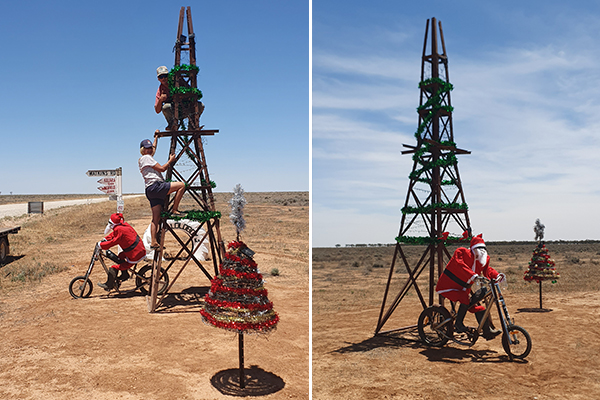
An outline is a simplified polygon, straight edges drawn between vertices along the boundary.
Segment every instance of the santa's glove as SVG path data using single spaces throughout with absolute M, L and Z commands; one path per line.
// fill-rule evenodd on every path
M 499 273 L 497 277 L 496 278 L 496 282 L 499 283 L 506 280 L 506 277 L 504 273 Z

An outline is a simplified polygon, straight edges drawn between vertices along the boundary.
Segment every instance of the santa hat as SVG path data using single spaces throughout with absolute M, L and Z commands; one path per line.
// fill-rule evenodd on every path
M 114 226 L 122 224 L 124 221 L 123 214 L 121 213 L 113 213 L 110 218 L 104 232 L 105 236 L 110 230 L 114 229 Z
M 470 246 L 471 250 L 473 250 L 476 248 L 480 247 L 484 247 L 486 246 L 481 234 L 479 234 L 471 239 Z

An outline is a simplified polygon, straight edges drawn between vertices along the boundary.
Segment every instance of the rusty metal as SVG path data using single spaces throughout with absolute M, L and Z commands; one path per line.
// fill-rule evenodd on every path
M 468 150 L 458 149 L 454 144 L 450 91 L 441 95 L 440 102 L 446 109 L 430 107 L 419 111 L 419 125 L 427 124 L 417 140 L 417 145 L 404 145 L 405 149 L 401 154 L 416 154 L 425 144 L 429 150 L 418 156 L 435 166 L 426 174 L 429 182 L 425 184 L 411 173 L 404 207 L 412 206 L 421 207 L 432 206 L 432 211 L 412 214 L 403 213 L 401 219 L 399 237 L 405 236 L 420 223 L 425 227 L 430 242 L 414 267 L 410 266 L 409 262 L 402 249 L 402 240 L 397 242 L 390 269 L 377 324 L 374 334 L 381 334 L 383 327 L 396 310 L 411 288 L 414 288 L 423 309 L 434 303 L 436 282 L 451 256 L 443 241 L 438 240 L 450 225 L 459 230 L 458 235 L 465 231 L 471 232 L 468 210 L 459 208 L 444 208 L 433 205 L 459 203 L 466 204 L 457 164 L 451 165 L 439 165 L 439 160 L 443 155 L 470 154 Z M 433 18 L 426 23 L 421 69 L 421 83 L 433 78 L 432 83 L 420 85 L 420 109 L 441 87 L 435 77 L 449 84 L 448 61 L 441 25 Z M 391 283 L 396 280 L 394 272 L 402 263 L 409 275 L 401 289 L 388 304 L 388 296 L 394 296 L 390 291 Z M 420 288 L 417 280 L 424 271 L 428 272 L 427 287 L 425 291 Z M 412 173 L 419 169 L 418 161 L 414 159 Z M 447 180 L 453 182 L 453 189 L 445 189 Z M 434 113 L 429 123 L 425 118 L 430 112 Z M 385 332 L 401 330 L 409 327 L 391 329 Z M 423 293 L 429 293 L 426 302 Z M 443 298 L 439 296 L 438 301 L 443 304 Z M 416 187 L 425 185 L 425 189 Z M 441 42 L 442 53 L 439 52 Z
M 148 301 L 149 312 L 155 312 L 166 296 L 179 276 L 189 264 L 195 264 L 209 280 L 217 274 L 225 252 L 225 247 L 221 236 L 219 218 L 213 218 L 201 223 L 188 240 L 182 240 L 167 223 L 167 217 L 161 217 L 160 226 L 160 248 L 155 251 L 153 265 L 153 280 Z M 175 162 L 171 164 L 166 172 L 166 181 L 175 180 L 186 183 L 186 193 L 194 200 L 200 211 L 215 212 L 216 208 L 203 145 L 203 137 L 213 136 L 220 131 L 213 129 L 203 129 L 199 122 L 200 116 L 198 101 L 194 101 L 194 112 L 184 115 L 179 115 L 184 101 L 192 101 L 195 95 L 190 93 L 173 95 L 173 106 L 176 121 L 184 123 L 187 119 L 187 129 L 166 131 L 155 133 L 159 138 L 170 137 L 170 146 L 169 155 L 175 155 Z M 191 66 L 196 66 L 195 35 L 193 31 L 190 7 L 181 7 L 176 40 L 174 48 L 175 56 L 175 66 L 181 66 L 182 53 L 188 52 Z M 172 235 L 181 247 L 174 257 L 163 270 L 168 271 L 180 257 L 184 257 L 184 262 L 167 289 L 159 299 L 157 292 L 159 276 L 163 257 L 165 238 L 167 234 Z M 195 257 L 192 239 L 200 229 L 204 229 L 206 233 L 200 242 L 207 238 L 210 246 L 210 256 L 214 275 Z M 197 89 L 197 73 L 192 71 L 175 72 L 174 80 L 176 87 L 184 86 Z M 172 212 L 174 196 L 169 195 L 166 200 L 162 211 Z M 193 168 L 182 168 L 178 162 L 185 156 L 192 162 Z M 184 34 L 184 27 L 187 27 L 187 38 Z M 187 23 L 184 25 L 184 15 Z

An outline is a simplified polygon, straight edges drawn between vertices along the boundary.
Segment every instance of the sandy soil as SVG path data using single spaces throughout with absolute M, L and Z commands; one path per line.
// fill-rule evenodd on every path
M 416 329 L 374 336 L 394 248 L 332 249 L 313 249 L 313 399 L 582 399 L 600 398 L 600 293 L 598 289 L 598 268 L 600 244 L 594 244 L 547 245 L 562 276 L 555 285 L 543 283 L 543 310 L 539 308 L 539 286 L 524 283 L 522 276 L 533 250 L 534 245 L 508 246 L 487 246 L 494 266 L 509 276 L 509 288 L 505 292 L 506 303 L 517 324 L 525 328 L 532 337 L 533 350 L 526 360 L 510 362 L 498 338 L 488 342 L 482 338 L 471 348 L 451 343 L 442 348 L 428 348 L 419 341 Z M 384 326 L 383 331 L 414 325 L 422 308 L 413 289 Z M 469 325 L 475 326 L 475 318 L 470 314 L 466 320 Z
M 222 399 L 243 396 L 259 396 L 266 399 L 309 398 L 309 364 L 308 197 L 308 193 L 248 193 L 246 212 L 247 228 L 242 238 L 256 253 L 255 259 L 265 278 L 269 297 L 281 319 L 275 332 L 266 337 L 246 336 L 244 341 L 247 389 L 238 388 L 238 336 L 202 323 L 199 311 L 210 281 L 194 266 L 186 267 L 157 313 L 148 313 L 146 299 L 140 292 L 126 291 L 134 286 L 126 281 L 121 288 L 125 292 L 108 294 L 96 285 L 107 277 L 98 264 L 92 275 L 94 287 L 91 297 L 86 299 L 72 299 L 67 290 L 71 278 L 85 273 L 95 242 L 101 238 L 106 219 L 99 221 L 98 229 L 67 240 L 52 240 L 42 243 L 31 240 L 26 223 L 10 245 L 14 263 L 43 262 L 45 258 L 69 267 L 65 271 L 45 278 L 39 283 L 16 287 L 0 287 L 0 399 Z M 226 241 L 235 239 L 234 228 L 228 220 L 228 193 L 218 196 L 218 209 L 223 211 L 222 234 Z M 132 206 L 144 209 L 145 217 L 128 220 L 141 235 L 150 221 L 149 208 L 144 200 L 126 203 L 126 216 Z M 107 216 L 114 206 L 100 204 L 81 207 L 107 207 Z M 14 264 L 1 267 L 0 272 L 7 275 Z M 276 267 L 280 276 L 271 276 L 269 272 Z

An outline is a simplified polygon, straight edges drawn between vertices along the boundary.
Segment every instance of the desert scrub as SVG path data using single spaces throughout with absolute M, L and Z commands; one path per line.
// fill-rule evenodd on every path
M 34 264 L 27 264 L 13 267 L 11 266 L 4 269 L 4 278 L 9 278 L 11 282 L 20 282 L 24 283 L 31 282 L 39 282 L 46 276 L 64 271 L 69 268 L 65 266 L 61 266 L 48 262 L 42 264 L 38 262 Z
M 279 268 L 273 268 L 270 272 L 271 275 L 274 276 L 279 276 L 280 274 L 279 270 L 277 269 Z

